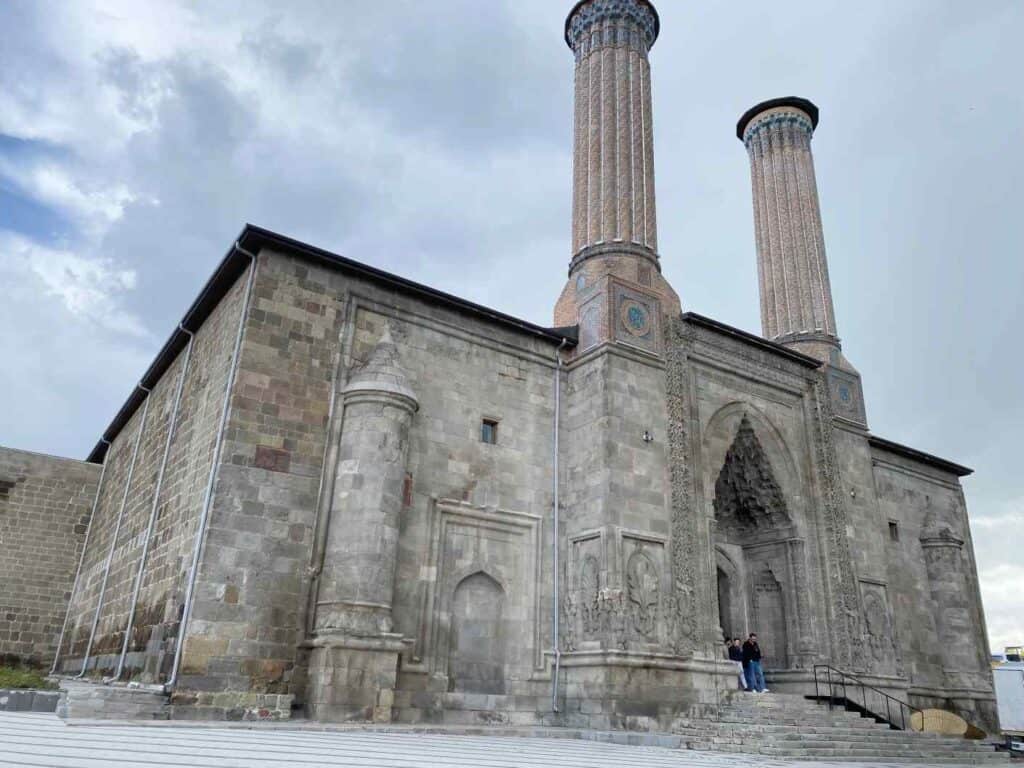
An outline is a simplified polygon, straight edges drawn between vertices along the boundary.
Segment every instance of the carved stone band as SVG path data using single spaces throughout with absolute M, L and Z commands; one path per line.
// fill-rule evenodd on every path
M 607 46 L 628 46 L 646 54 L 657 38 L 659 27 L 658 14 L 648 0 L 581 0 L 569 13 L 565 26 L 565 40 L 578 59 L 595 49 Z

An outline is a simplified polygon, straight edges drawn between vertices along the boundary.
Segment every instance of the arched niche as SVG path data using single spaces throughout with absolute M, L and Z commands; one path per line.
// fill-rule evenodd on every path
M 500 694 L 505 693 L 506 630 L 504 626 L 506 591 L 496 579 L 486 572 L 479 570 L 463 578 L 455 588 L 451 598 L 448 652 L 448 690 L 477 693 Z

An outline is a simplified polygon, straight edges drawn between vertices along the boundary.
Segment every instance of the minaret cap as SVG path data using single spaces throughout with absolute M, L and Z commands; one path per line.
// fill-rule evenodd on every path
M 567 15 L 564 28 L 564 37 L 568 46 L 573 50 L 570 25 L 573 18 L 582 6 L 589 4 L 600 6 L 599 11 L 609 18 L 620 18 L 627 15 L 629 6 L 643 5 L 647 7 L 653 16 L 653 33 L 649 40 L 648 47 L 654 43 L 658 36 L 660 29 L 660 20 L 655 7 L 649 0 L 579 0 L 573 7 Z
M 809 100 L 801 97 L 790 96 L 768 100 L 755 105 L 744 113 L 737 123 L 736 132 L 737 137 L 742 141 L 745 129 L 750 122 L 759 114 L 770 109 L 785 107 L 793 107 L 804 112 L 811 118 L 812 130 L 817 126 L 819 118 L 819 111 L 816 105 Z

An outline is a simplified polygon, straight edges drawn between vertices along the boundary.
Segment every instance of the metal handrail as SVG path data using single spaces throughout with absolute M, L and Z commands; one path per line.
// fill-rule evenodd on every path
M 876 718 L 887 722 L 893 729 L 907 730 L 907 713 L 912 717 L 914 713 L 921 713 L 921 728 L 924 729 L 924 711 L 909 704 L 864 681 L 855 675 L 843 671 L 826 664 L 816 664 L 813 668 L 815 687 L 815 698 L 820 700 L 819 677 L 819 670 L 824 670 L 824 682 L 828 687 L 828 704 L 830 711 L 833 707 L 833 700 L 838 697 L 834 695 L 834 686 L 842 686 L 842 697 L 845 702 L 857 705 L 856 700 L 849 697 L 847 684 L 848 680 L 861 689 L 861 708 Z M 886 714 L 884 718 L 880 713 L 867 706 L 867 689 L 884 697 L 886 705 Z M 893 720 L 892 702 L 897 703 L 900 717 L 899 727 Z M 833 683 L 833 675 L 838 677 Z

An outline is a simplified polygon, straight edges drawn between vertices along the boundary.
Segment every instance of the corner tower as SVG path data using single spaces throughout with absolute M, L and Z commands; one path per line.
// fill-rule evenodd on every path
M 651 87 L 648 54 L 659 33 L 659 16 L 648 0 L 582 0 L 571 9 L 565 24 L 565 38 L 575 57 L 575 90 L 572 225 L 572 255 L 567 283 L 555 307 L 554 323 L 562 326 L 580 324 L 581 349 L 615 337 L 618 299 L 615 284 L 648 297 L 651 311 L 679 313 L 679 297 L 662 276 L 657 249 Z M 642 323 L 632 330 L 643 330 Z

